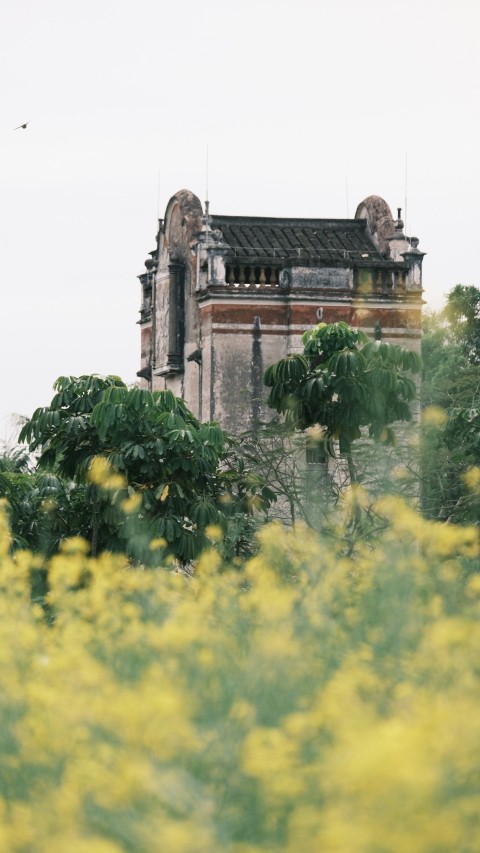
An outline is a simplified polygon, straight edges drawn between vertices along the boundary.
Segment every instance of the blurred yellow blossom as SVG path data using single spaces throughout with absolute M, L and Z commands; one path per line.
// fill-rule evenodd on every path
M 159 550 L 166 547 L 167 545 L 167 541 L 164 537 L 159 537 L 157 538 L 152 539 L 149 545 L 150 550 L 154 551 L 155 550 Z
M 421 421 L 422 425 L 428 427 L 440 427 L 444 426 L 448 418 L 448 416 L 444 409 L 433 405 L 429 405 L 422 412 Z
M 121 475 L 115 472 L 107 459 L 101 456 L 97 456 L 91 462 L 88 473 L 89 480 L 93 483 L 100 486 L 106 490 L 116 490 L 125 487 L 125 478 Z
M 480 466 L 472 466 L 463 475 L 465 483 L 470 490 L 475 493 L 480 492 Z
M 318 443 L 322 441 L 325 437 L 326 433 L 326 429 L 318 424 L 316 424 L 305 429 L 305 434 L 308 439 L 313 443 Z
M 140 494 L 134 493 L 124 500 L 120 504 L 122 511 L 127 514 L 131 514 L 137 511 L 141 506 L 142 502 L 142 498 Z
M 60 545 L 60 551 L 64 554 L 88 554 L 90 547 L 89 543 L 81 537 L 70 537 L 62 541 Z
M 0 555 L 0 640 L 2 765 L 0 769 L 0 850 L 10 853 L 118 853 L 161 850 L 170 853 L 367 853 L 378 849 L 390 853 L 477 853 L 480 824 L 479 766 L 480 704 L 480 593 L 477 528 L 429 522 L 400 500 L 386 497 L 375 506 L 384 527 L 374 548 L 360 546 L 348 557 L 342 539 L 319 537 L 303 525 L 289 531 L 276 524 L 259 531 L 260 552 L 233 571 L 212 547 L 204 553 L 192 578 L 161 569 L 148 571 L 131 568 L 126 556 L 105 553 L 93 560 L 84 540 L 68 540 L 52 560 L 20 550 L 11 555 L 7 516 L 0 514 L 6 545 Z M 42 603 L 31 601 L 30 578 L 37 571 L 48 571 L 48 594 Z M 351 509 L 362 505 L 364 490 L 353 490 L 345 500 Z
M 212 542 L 221 541 L 223 537 L 223 533 L 222 529 L 220 525 L 216 525 L 210 524 L 205 529 L 205 534 Z

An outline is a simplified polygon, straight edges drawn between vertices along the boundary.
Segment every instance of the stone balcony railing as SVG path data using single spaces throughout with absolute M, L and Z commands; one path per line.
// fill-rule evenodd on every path
M 362 270 L 355 270 L 353 280 L 355 291 L 361 294 L 374 294 L 391 295 L 406 293 L 407 274 L 405 269 L 387 270 L 364 269 Z
M 240 289 L 289 289 L 292 282 L 292 272 L 288 269 L 284 269 L 270 265 L 227 264 L 225 270 L 225 285 Z M 393 297 L 406 292 L 406 269 L 395 270 L 368 268 L 355 268 L 353 272 L 353 291 L 361 295 L 377 295 Z M 298 271 L 293 273 L 294 286 L 309 289 L 313 283 L 315 288 L 326 289 L 341 289 L 342 285 L 333 276 L 336 270 L 321 268 L 316 275 L 314 270 L 309 268 L 308 281 L 300 280 Z M 342 286 L 348 288 L 347 280 Z M 303 269 L 305 279 L 306 273 Z
M 280 267 L 258 265 L 260 266 L 238 264 L 238 265 L 226 265 L 225 283 L 229 286 L 245 288 L 279 288 L 279 283 Z

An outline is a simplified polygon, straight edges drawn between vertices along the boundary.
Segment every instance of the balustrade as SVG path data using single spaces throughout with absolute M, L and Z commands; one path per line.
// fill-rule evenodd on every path
M 225 281 L 228 286 L 247 288 L 269 288 L 273 287 L 278 288 L 278 283 L 280 267 L 275 267 L 263 265 L 256 266 L 239 264 L 237 265 L 227 265 Z
M 383 296 L 393 296 L 397 292 L 403 293 L 406 288 L 406 274 L 404 270 L 377 270 L 365 268 L 361 269 L 354 269 L 353 278 L 354 290 L 365 295 L 380 294 Z

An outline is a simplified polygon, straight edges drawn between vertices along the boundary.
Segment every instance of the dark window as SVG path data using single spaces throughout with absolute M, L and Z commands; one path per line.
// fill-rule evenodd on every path
M 169 266 L 170 279 L 169 284 L 169 307 L 168 330 L 168 364 L 171 369 L 176 370 L 183 370 L 184 352 L 185 322 L 185 268 L 183 264 L 179 263 L 171 263 Z
M 306 462 L 309 464 L 318 464 L 326 462 L 326 455 L 323 447 L 319 445 L 308 447 L 306 449 Z

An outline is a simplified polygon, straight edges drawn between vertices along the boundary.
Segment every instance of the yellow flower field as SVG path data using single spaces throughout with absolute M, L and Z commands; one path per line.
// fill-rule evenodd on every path
M 380 509 L 391 522 L 373 551 L 366 546 L 351 559 L 333 543 L 299 527 L 294 533 L 275 525 L 262 530 L 260 551 L 244 568 L 220 566 L 216 551 L 204 553 L 193 578 L 166 570 L 132 570 L 122 558 L 106 555 L 91 560 L 82 540 L 70 540 L 48 566 L 50 589 L 46 606 L 31 600 L 31 576 L 42 568 L 42 557 L 21 551 L 10 557 L 7 524 L 2 516 L 0 567 L 0 851 L 7 853 L 381 853 L 478 853 L 480 830 L 480 590 L 478 529 L 430 523 L 402 504 L 388 498 Z

